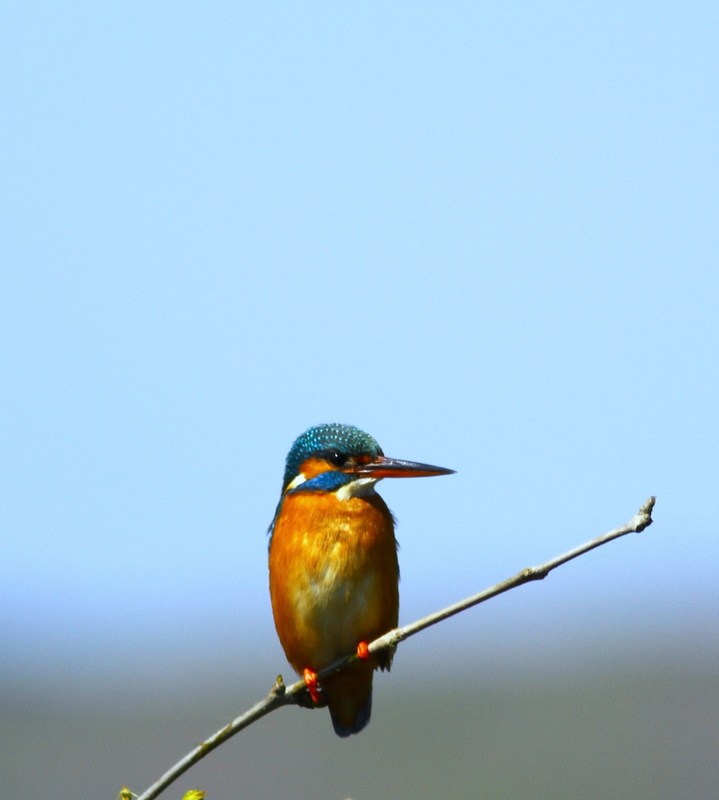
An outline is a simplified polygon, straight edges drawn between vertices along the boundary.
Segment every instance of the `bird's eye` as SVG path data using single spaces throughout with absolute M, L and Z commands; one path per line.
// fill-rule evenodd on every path
M 347 459 L 347 455 L 344 454 L 337 450 L 332 450 L 327 454 L 326 460 L 332 465 L 336 467 L 341 467 L 346 463 Z

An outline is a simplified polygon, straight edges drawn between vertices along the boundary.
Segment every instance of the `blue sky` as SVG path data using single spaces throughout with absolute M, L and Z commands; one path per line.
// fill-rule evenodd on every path
M 505 625 L 581 630 L 587 614 L 609 635 L 640 630 L 667 640 L 719 612 L 715 579 L 719 548 L 713 504 L 717 488 L 719 166 L 717 8 L 703 3 L 523 4 L 482 4 L 114 4 L 16 4 L 4 10 L 0 51 L 4 112 L 0 135 L 2 258 L 0 281 L 1 544 L 0 627 L 6 665 L 137 670 L 135 651 L 151 642 L 170 653 L 201 640 L 209 655 L 236 640 L 246 656 L 286 667 L 272 628 L 267 588 L 265 532 L 278 498 L 285 454 L 296 435 L 318 422 L 350 422 L 375 435 L 388 455 L 456 468 L 449 479 L 383 482 L 379 489 L 400 520 L 402 620 L 434 609 L 626 521 L 651 493 L 659 496 L 653 528 L 586 557 L 518 598 L 497 601 Z M 454 628 L 459 639 L 476 634 L 482 611 Z

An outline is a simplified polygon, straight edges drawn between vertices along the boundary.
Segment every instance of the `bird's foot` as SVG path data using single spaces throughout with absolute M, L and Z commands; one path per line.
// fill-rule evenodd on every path
M 319 688 L 317 677 L 317 673 L 306 667 L 303 671 L 303 679 L 306 685 L 310 695 L 314 703 L 320 703 L 322 699 Z
M 357 647 L 357 655 L 359 659 L 365 661 L 369 660 L 370 656 L 368 645 L 367 641 L 361 641 Z

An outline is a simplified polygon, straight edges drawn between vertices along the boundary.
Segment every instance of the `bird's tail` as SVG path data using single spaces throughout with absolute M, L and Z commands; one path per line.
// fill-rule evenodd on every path
M 372 683 L 375 663 L 357 662 L 341 672 L 323 679 L 321 685 L 326 698 L 333 726 L 337 735 L 344 738 L 361 731 L 370 721 L 372 701 Z

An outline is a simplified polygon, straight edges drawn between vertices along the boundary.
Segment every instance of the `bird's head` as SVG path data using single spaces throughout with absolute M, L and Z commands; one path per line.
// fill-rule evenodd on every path
M 296 439 L 288 453 L 283 483 L 283 495 L 289 492 L 298 491 L 338 492 L 340 498 L 354 496 L 372 491 L 375 483 L 382 478 L 417 477 L 451 474 L 453 470 L 435 466 L 385 457 L 381 448 L 374 438 L 357 427 L 334 423 L 312 427 Z

